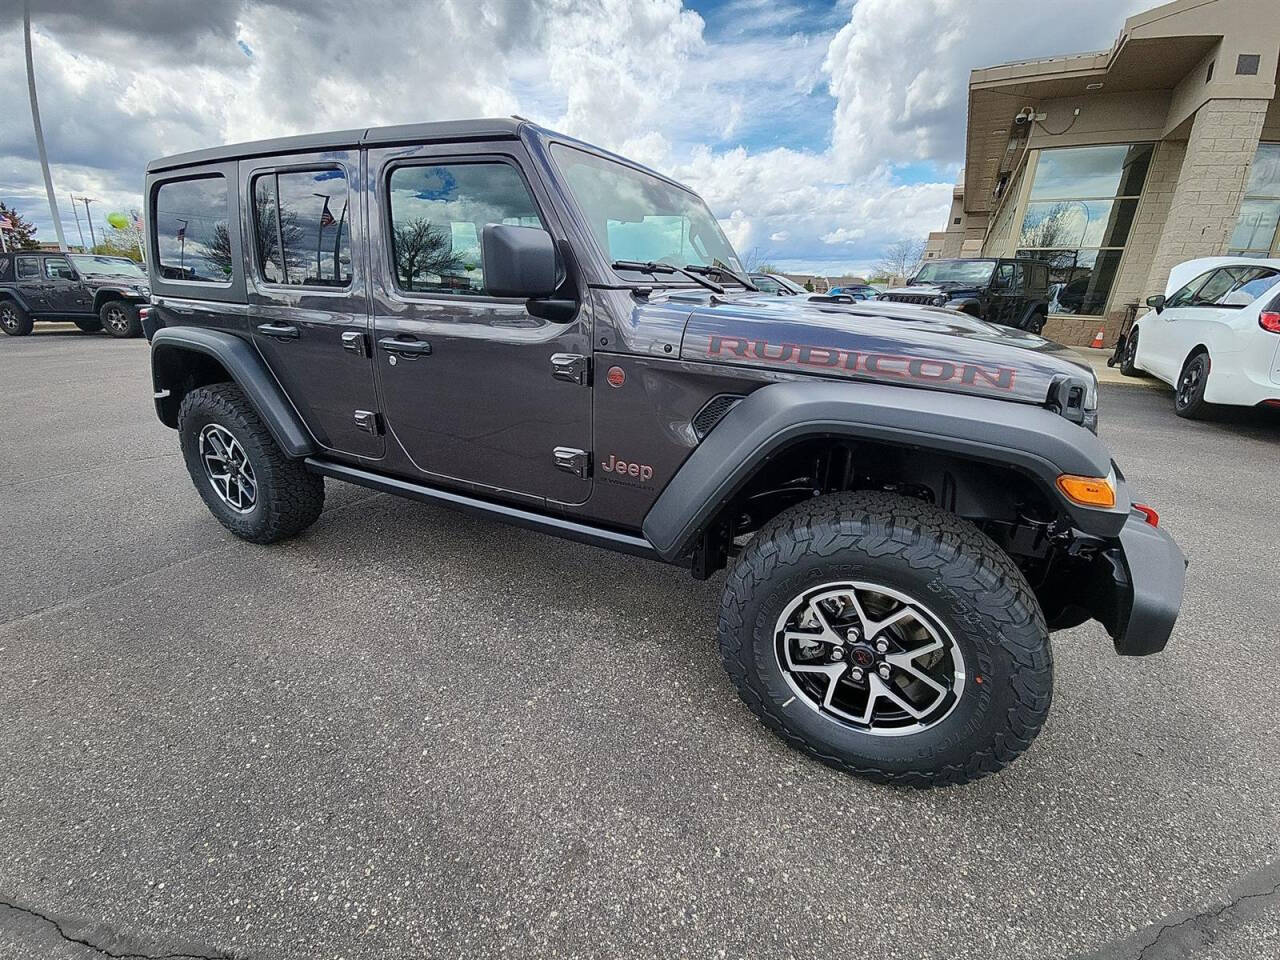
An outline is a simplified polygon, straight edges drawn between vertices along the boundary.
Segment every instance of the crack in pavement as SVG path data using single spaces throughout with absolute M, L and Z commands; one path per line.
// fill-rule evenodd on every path
M 1232 930 L 1241 913 L 1251 913 L 1255 903 L 1264 904 L 1269 901 L 1280 907 L 1280 861 L 1264 865 L 1234 885 L 1225 902 L 1175 920 L 1153 924 L 1133 937 L 1106 947 L 1090 955 L 1091 960 L 1121 960 L 1126 957 L 1141 960 L 1195 956 L 1194 949 L 1213 942 L 1219 933 Z M 1197 937 L 1197 942 L 1186 941 L 1179 943 L 1182 934 Z
M 4 898 L 0 898 L 0 907 L 30 916 L 52 927 L 61 938 L 67 942 L 82 946 L 115 960 L 235 960 L 234 955 L 217 950 L 210 952 L 182 952 L 155 954 L 136 952 L 118 952 L 84 938 L 72 935 L 58 919 Z

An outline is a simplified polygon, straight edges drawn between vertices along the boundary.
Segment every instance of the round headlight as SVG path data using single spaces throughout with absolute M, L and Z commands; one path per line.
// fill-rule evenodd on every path
M 938 306 L 944 306 L 948 299 L 944 296 L 940 295 L 933 299 L 933 305 Z

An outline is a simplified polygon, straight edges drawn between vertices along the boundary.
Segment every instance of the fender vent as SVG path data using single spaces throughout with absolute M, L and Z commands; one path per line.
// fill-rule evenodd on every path
M 740 395 L 724 394 L 713 396 L 694 417 L 691 422 L 699 441 L 705 438 L 726 414 L 739 402 L 744 398 Z

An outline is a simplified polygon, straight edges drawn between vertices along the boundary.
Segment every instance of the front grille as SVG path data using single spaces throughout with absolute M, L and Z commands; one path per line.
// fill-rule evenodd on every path
M 895 302 L 909 303 L 923 305 L 932 305 L 935 295 L 895 294 L 886 294 L 882 298 Z
M 743 397 L 739 395 L 725 394 L 713 396 L 694 417 L 691 422 L 696 435 L 700 441 L 705 438 L 718 423 Z

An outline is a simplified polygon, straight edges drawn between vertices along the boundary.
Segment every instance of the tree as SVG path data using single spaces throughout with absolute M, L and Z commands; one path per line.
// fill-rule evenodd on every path
M 814 286 L 812 280 L 804 280 L 803 287 L 806 291 L 810 293 L 814 292 Z
M 766 271 L 765 266 L 771 266 L 767 262 L 772 255 L 772 251 L 764 250 L 757 245 L 742 257 L 744 269 L 749 273 L 777 272 L 771 269 Z
M 14 209 L 0 201 L 0 218 L 7 218 L 12 224 L 13 229 L 4 231 L 4 240 L 9 249 L 26 249 L 38 246 L 34 236 L 38 229 Z
M 876 276 L 885 275 L 892 282 L 902 282 L 914 275 L 917 271 L 923 257 L 925 243 L 919 239 L 902 238 L 889 245 L 876 265 Z
M 1019 246 L 1029 248 L 1057 248 L 1065 246 L 1078 247 L 1082 231 L 1078 215 L 1072 216 L 1075 211 L 1074 202 L 1058 202 L 1051 207 L 1036 221 L 1028 214 L 1020 236 Z
M 434 227 L 426 217 L 417 217 L 394 227 L 393 234 L 393 254 L 399 279 L 404 289 L 414 290 L 414 279 L 424 274 L 442 275 L 456 271 L 462 266 L 462 258 L 453 253 L 450 239 L 441 229 Z

